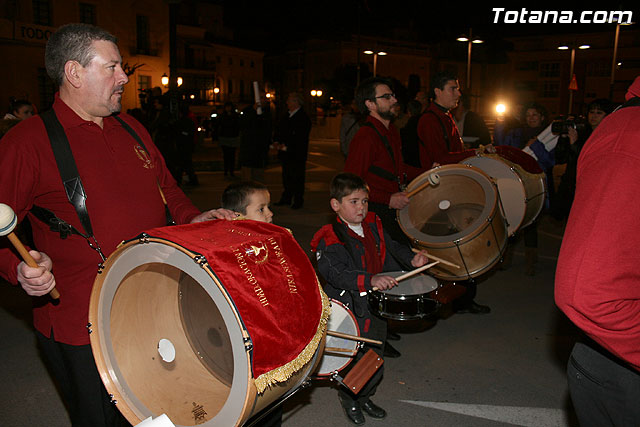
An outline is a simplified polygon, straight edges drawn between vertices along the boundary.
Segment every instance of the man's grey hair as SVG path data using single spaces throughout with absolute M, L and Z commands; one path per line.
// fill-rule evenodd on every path
M 117 43 L 117 38 L 105 30 L 93 25 L 78 23 L 63 25 L 54 33 L 50 37 L 47 43 L 45 53 L 45 64 L 48 75 L 54 82 L 57 86 L 61 86 L 64 78 L 64 70 L 65 64 L 69 61 L 76 61 L 84 67 L 88 66 L 95 54 L 91 46 L 93 42 L 102 40 Z

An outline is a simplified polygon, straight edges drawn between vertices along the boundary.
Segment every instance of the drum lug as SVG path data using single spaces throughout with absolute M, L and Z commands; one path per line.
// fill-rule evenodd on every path
M 98 266 L 97 274 L 101 274 L 103 271 L 105 267 L 103 263 L 99 263 Z
M 193 258 L 194 262 L 202 267 L 207 263 L 207 261 L 205 257 L 201 255 L 198 255 Z
M 139 242 L 140 244 L 144 244 L 149 243 L 149 235 L 145 233 L 142 233 L 139 238 Z
M 243 340 L 245 348 L 246 351 L 248 352 L 252 351 L 253 347 L 253 345 L 250 337 L 244 337 Z
M 117 405 L 117 403 L 118 403 L 116 399 L 114 399 L 114 395 L 113 394 L 109 394 L 110 403 L 115 404 L 113 405 Z
M 91 330 L 92 325 L 93 324 L 89 322 L 86 326 L 87 330 L 88 328 L 88 333 L 91 334 L 92 332 L 92 328 Z

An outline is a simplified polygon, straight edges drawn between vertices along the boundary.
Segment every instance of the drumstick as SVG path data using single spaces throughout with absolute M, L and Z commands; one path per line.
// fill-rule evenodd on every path
M 342 348 L 332 347 L 325 347 L 324 350 L 326 352 L 333 352 L 350 353 L 355 354 L 353 350 L 351 349 Z
M 453 263 L 437 257 L 427 253 L 426 251 L 417 249 L 416 248 L 412 248 L 412 252 L 422 254 L 424 255 L 431 259 L 438 261 L 443 264 L 446 265 L 457 268 L 462 268 L 456 264 Z
M 5 204 L 0 203 L 0 236 L 6 235 L 9 240 L 20 254 L 27 265 L 34 268 L 40 267 L 33 258 L 13 231 L 17 225 L 17 218 L 12 208 Z M 60 295 L 58 291 L 54 288 L 49 293 L 53 299 L 59 299 Z
M 358 341 L 366 342 L 371 344 L 382 345 L 382 342 L 380 341 L 367 338 L 348 334 L 342 333 L 335 331 L 327 330 L 326 334 L 331 336 Z
M 440 183 L 440 178 L 438 174 L 436 173 L 432 173 L 427 176 L 427 180 L 413 190 L 412 190 L 406 194 L 409 198 L 413 196 L 424 189 L 428 186 L 430 185 L 434 186 Z
M 423 266 L 413 270 L 395 278 L 397 282 L 404 280 L 417 274 L 427 269 L 432 267 L 437 264 L 441 262 L 440 261 L 436 261 L 429 264 L 423 265 Z
M 435 262 L 428 264 L 424 265 L 409 272 L 402 274 L 394 279 L 398 282 L 404 280 L 417 274 L 427 269 L 432 267 L 437 264 L 441 262 L 439 261 L 435 261 Z M 372 289 L 373 291 L 377 291 L 380 289 L 376 287 L 373 287 Z

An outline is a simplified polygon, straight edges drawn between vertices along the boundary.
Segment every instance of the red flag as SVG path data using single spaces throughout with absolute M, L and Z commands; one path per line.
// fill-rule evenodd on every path
M 576 91 L 578 90 L 578 86 L 575 73 L 574 75 L 573 73 L 572 79 L 569 86 L 569 90 L 573 90 Z

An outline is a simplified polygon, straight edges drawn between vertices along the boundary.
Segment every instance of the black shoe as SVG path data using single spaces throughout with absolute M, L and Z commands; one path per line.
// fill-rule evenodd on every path
M 387 333 L 387 340 L 390 340 L 397 341 L 401 339 L 401 336 L 398 334 L 394 332 L 388 330 Z
M 361 409 L 360 405 L 357 401 L 345 402 L 341 400 L 341 404 L 346 416 L 353 424 L 357 425 L 361 425 L 365 423 L 365 419 Z
M 303 207 L 303 203 L 301 202 L 295 202 L 291 205 L 291 209 L 298 210 L 296 209 L 301 209 Z
M 362 409 L 369 415 L 374 418 L 379 419 L 384 419 L 387 414 L 385 410 L 375 404 L 369 399 L 365 403 L 361 405 Z
M 388 342 L 385 343 L 385 348 L 383 354 L 384 357 L 395 358 L 400 357 L 401 353 L 397 350 Z
M 457 313 L 486 314 L 490 313 L 491 309 L 487 306 L 478 304 L 473 300 L 471 303 L 462 307 L 457 308 L 455 311 Z

